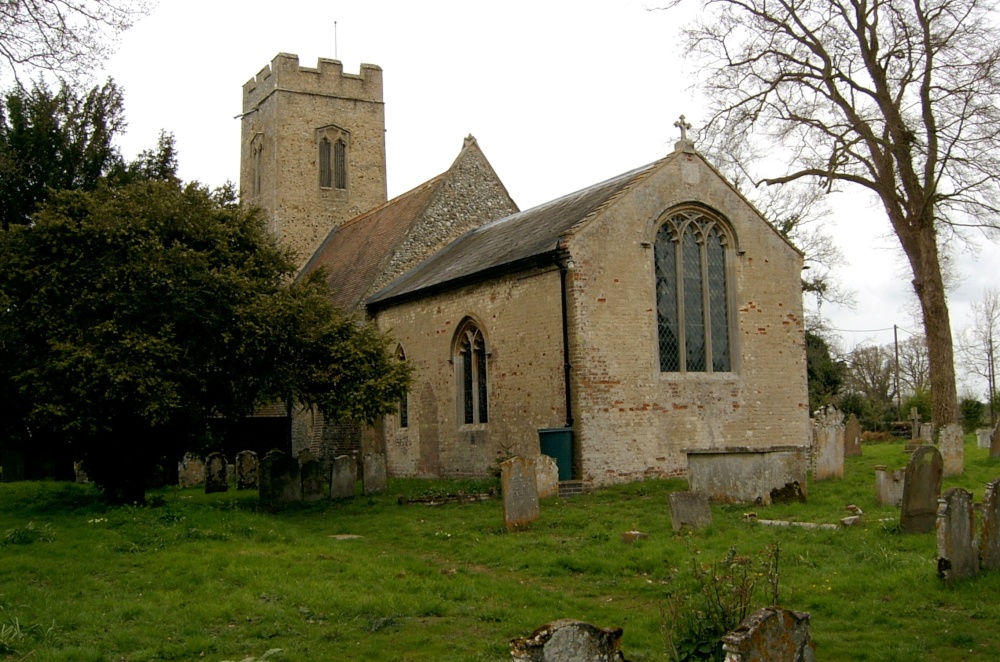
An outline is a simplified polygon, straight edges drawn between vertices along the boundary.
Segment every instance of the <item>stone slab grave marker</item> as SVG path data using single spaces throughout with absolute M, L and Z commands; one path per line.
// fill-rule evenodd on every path
M 540 499 L 558 496 L 559 492 L 558 464 L 554 458 L 543 454 L 536 457 L 536 476 L 538 491 L 538 495 Z
M 561 619 L 547 624 L 537 629 L 528 638 L 515 638 L 510 643 L 510 653 L 512 662 L 627 662 L 620 650 L 620 641 L 623 632 L 621 628 L 600 628 L 591 624 L 571 619 Z
M 377 453 L 370 453 L 363 456 L 363 493 L 367 495 L 384 492 L 387 488 L 387 478 L 386 459 L 385 455 Z
M 918 411 L 915 407 L 911 407 L 908 419 L 911 423 L 911 440 L 917 440 L 920 436 L 920 416 Z
M 840 411 L 834 405 L 828 405 L 818 410 L 814 415 L 812 459 L 813 471 L 813 479 L 822 480 L 830 478 L 843 478 L 845 445 L 844 437 L 845 431 Z
M 228 466 L 225 458 L 223 454 L 218 452 L 213 452 L 206 457 L 205 468 L 205 494 L 228 491 L 229 487 L 227 470 Z
M 308 502 L 313 502 L 328 498 L 329 490 L 321 463 L 317 460 L 310 450 L 306 449 L 298 454 L 302 487 L 302 500 Z
M 679 531 L 684 526 L 689 526 L 698 529 L 703 528 L 712 524 L 712 516 L 708 496 L 688 491 L 682 492 L 673 492 L 669 494 L 669 501 L 672 527 L 674 531 Z
M 236 484 L 237 490 L 258 489 L 258 473 L 259 465 L 257 455 L 254 451 L 245 450 L 238 453 L 236 457 Z
M 259 492 L 261 502 L 270 505 L 284 505 L 300 501 L 302 497 L 301 477 L 298 463 L 296 459 L 289 456 L 279 449 L 273 449 L 268 452 L 260 463 L 259 470 Z
M 501 487 L 505 525 L 508 530 L 517 530 L 538 519 L 540 515 L 535 462 L 534 458 L 514 457 L 501 463 Z
M 951 581 L 975 576 L 979 569 L 979 552 L 974 541 L 976 530 L 972 494 L 963 488 L 951 488 L 938 501 L 936 531 L 938 576 L 945 581 Z
M 331 478 L 330 499 L 336 499 L 351 498 L 355 496 L 355 492 L 357 475 L 357 462 L 353 456 L 345 455 L 341 455 L 334 458 L 331 473 Z
M 890 505 L 900 507 L 903 496 L 903 490 L 905 482 L 905 469 L 892 470 L 888 470 L 885 465 L 877 465 L 875 468 L 875 478 L 876 506 Z
M 770 607 L 758 610 L 743 620 L 737 628 L 722 637 L 723 649 L 726 653 L 725 662 L 815 662 L 815 645 L 812 641 L 809 631 L 810 614 L 802 612 L 796 612 L 776 607 Z
M 957 424 L 946 424 L 940 429 L 938 446 L 943 458 L 943 473 L 945 477 L 961 475 L 964 471 L 964 438 L 961 426 Z
M 907 533 L 926 533 L 934 531 L 937 517 L 937 499 L 940 494 L 943 471 L 943 459 L 937 448 L 927 445 L 921 445 L 912 454 L 906 468 L 901 507 L 900 522 L 901 529 Z
M 987 483 L 982 504 L 982 527 L 980 537 L 980 547 L 979 551 L 981 567 L 985 570 L 995 570 L 1000 569 L 1000 477 Z
M 847 457 L 862 456 L 861 437 L 861 429 L 860 424 L 855 414 L 851 413 L 845 425 L 844 440 L 844 455 Z
M 977 447 L 980 449 L 990 449 L 991 441 L 992 430 L 989 428 L 980 428 L 976 430 L 977 442 Z
M 192 487 L 204 484 L 205 478 L 205 464 L 201 457 L 193 453 L 186 453 L 178 464 L 178 485 L 182 488 Z

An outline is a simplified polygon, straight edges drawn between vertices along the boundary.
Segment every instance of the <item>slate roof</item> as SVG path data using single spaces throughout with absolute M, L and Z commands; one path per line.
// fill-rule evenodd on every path
M 326 269 L 328 281 L 334 289 L 333 302 L 345 310 L 355 309 L 384 267 L 395 248 L 431 201 L 438 187 L 448 173 L 446 172 L 333 229 L 303 268 L 299 278 L 321 267 Z
M 414 298 L 422 294 L 449 289 L 544 262 L 551 263 L 558 254 L 560 239 L 575 226 L 585 221 L 672 157 L 672 155 L 658 161 L 535 207 L 497 220 L 469 231 L 429 258 L 392 282 L 367 300 L 369 307 L 376 308 L 397 300 Z

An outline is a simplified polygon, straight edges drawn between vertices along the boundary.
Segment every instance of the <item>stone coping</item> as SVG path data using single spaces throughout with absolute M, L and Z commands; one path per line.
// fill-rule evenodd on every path
M 792 452 L 797 451 L 808 451 L 809 446 L 784 445 L 786 446 L 756 447 L 733 446 L 717 448 L 690 448 L 682 449 L 682 452 L 689 455 L 704 454 L 724 454 L 757 453 Z

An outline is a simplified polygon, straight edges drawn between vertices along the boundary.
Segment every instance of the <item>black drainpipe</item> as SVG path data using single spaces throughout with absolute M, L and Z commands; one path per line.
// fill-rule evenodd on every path
M 565 428 L 572 428 L 573 422 L 570 379 L 571 367 L 569 356 L 569 335 L 567 289 L 568 257 L 557 262 L 559 268 L 561 288 L 562 322 L 563 355 L 564 361 L 563 365 L 564 377 L 565 405 L 566 417 Z

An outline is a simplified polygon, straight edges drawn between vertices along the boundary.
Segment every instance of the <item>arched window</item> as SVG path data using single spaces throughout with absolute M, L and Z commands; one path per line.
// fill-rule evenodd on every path
M 320 183 L 321 188 L 331 188 L 333 180 L 332 157 L 331 149 L 332 145 L 329 139 L 325 136 L 320 140 L 319 147 Z
M 719 220 L 700 210 L 689 209 L 671 213 L 658 230 L 654 250 L 660 368 L 662 372 L 728 372 L 732 370 L 729 306 L 729 275 L 732 243 L 729 232 Z
M 403 395 L 398 404 L 399 420 L 399 428 L 408 428 L 408 393 Z M 397 348 L 396 357 L 398 361 L 403 362 L 406 360 L 405 352 L 400 344 Z
M 488 423 L 488 410 L 487 352 L 484 336 L 474 321 L 468 320 L 460 326 L 456 335 L 455 350 L 455 363 L 458 369 L 460 414 L 464 424 Z

